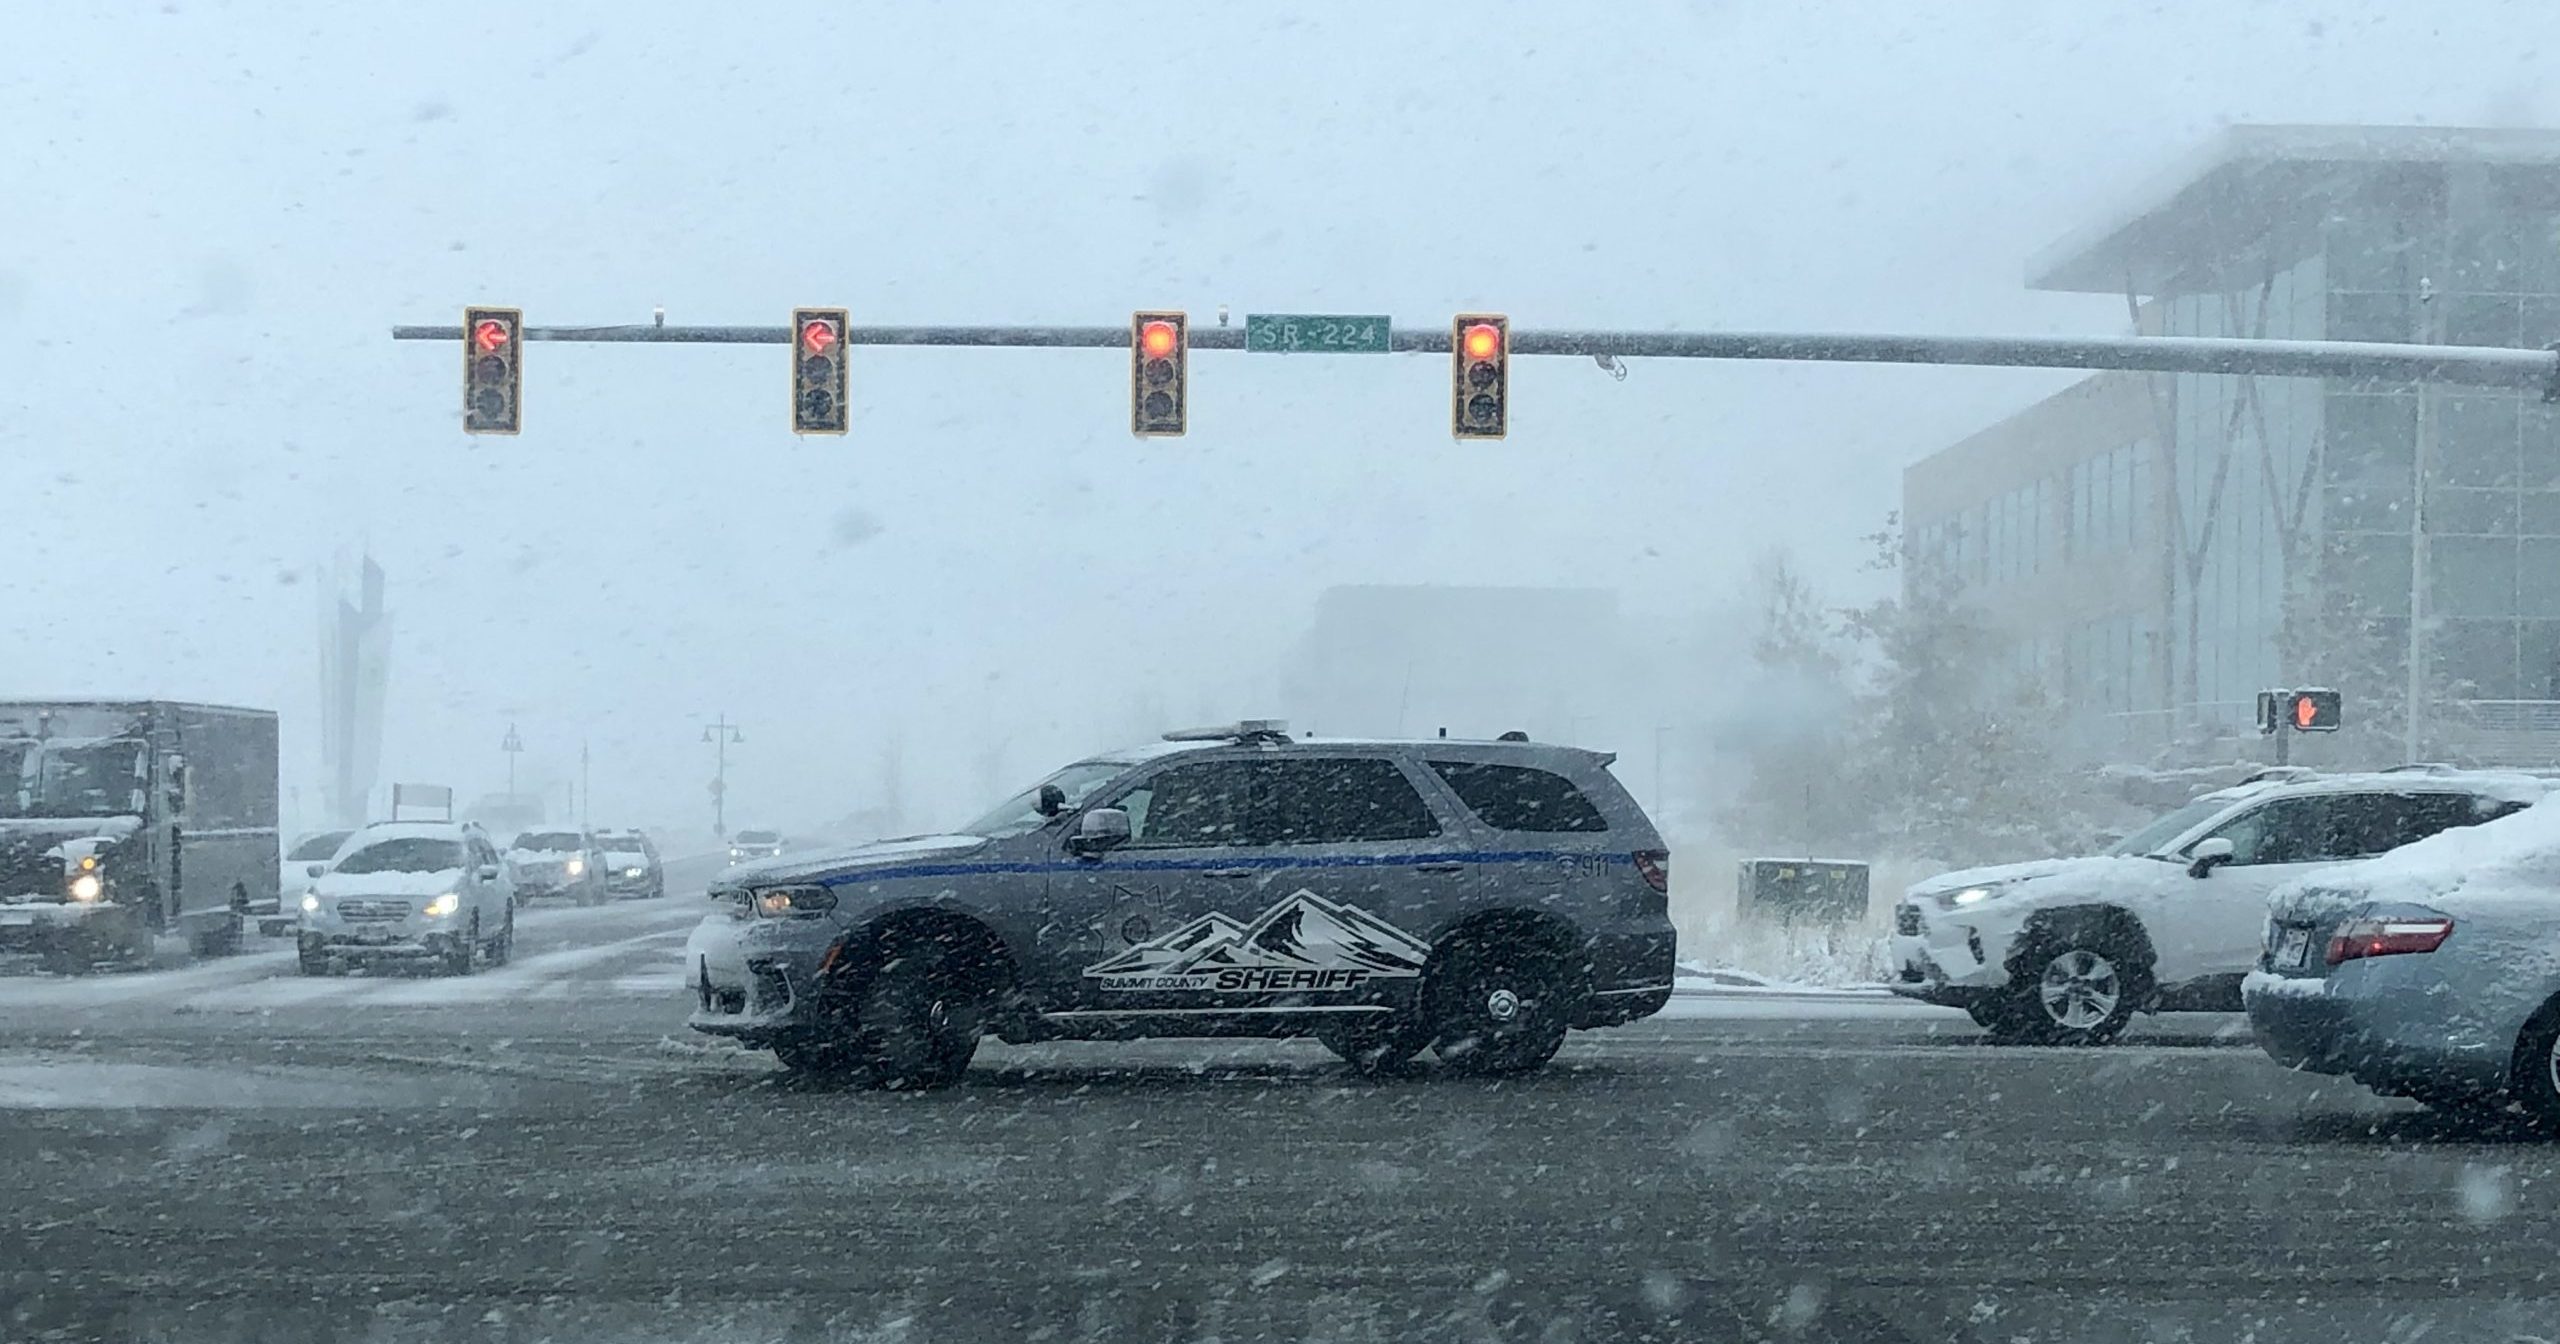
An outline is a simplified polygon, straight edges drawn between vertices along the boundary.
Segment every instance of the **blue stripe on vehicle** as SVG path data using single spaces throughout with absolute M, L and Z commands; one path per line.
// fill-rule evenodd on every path
M 1062 860 L 1012 863 L 964 862 L 894 866 L 806 879 L 822 886 L 832 887 L 909 878 L 1072 872 L 1206 871 L 1244 868 L 1274 870 L 1321 868 L 1396 867 L 1454 863 L 1485 865 L 1566 861 L 1625 861 L 1624 856 L 1601 853 L 1542 851 L 1459 852 L 1400 855 L 1240 856 L 1206 859 Z

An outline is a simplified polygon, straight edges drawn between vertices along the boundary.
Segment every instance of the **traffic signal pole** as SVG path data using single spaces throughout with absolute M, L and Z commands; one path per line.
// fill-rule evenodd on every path
M 1513 329 L 1509 334 L 1509 354 L 1521 356 L 1577 356 L 1606 361 L 1622 358 L 1675 358 L 2104 369 L 2166 373 L 2230 374 L 2408 381 L 2533 391 L 2560 402 L 2560 348 L 2538 350 L 2401 343 L 2266 340 L 2190 337 L 2025 337 L 1759 332 L 1672 332 Z M 847 326 L 841 335 L 845 345 L 1128 349 L 1134 337 L 1128 326 Z M 791 344 L 795 335 L 789 326 L 632 325 L 522 328 L 524 341 L 692 344 Z M 1436 328 L 1393 329 L 1389 348 L 1402 353 L 1450 354 L 1452 332 Z M 1191 327 L 1186 344 L 1190 350 L 1244 350 L 1244 327 Z M 391 329 L 394 340 L 460 342 L 460 326 L 399 326 Z

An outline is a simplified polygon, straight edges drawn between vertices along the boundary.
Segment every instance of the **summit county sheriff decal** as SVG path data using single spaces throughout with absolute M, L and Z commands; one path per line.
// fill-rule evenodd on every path
M 1221 913 L 1211 913 L 1153 940 L 1129 948 L 1083 969 L 1105 991 L 1200 991 L 1244 993 L 1353 990 L 1378 979 L 1419 977 L 1429 953 L 1428 947 L 1392 925 L 1356 907 L 1333 902 L 1302 888 L 1243 925 Z

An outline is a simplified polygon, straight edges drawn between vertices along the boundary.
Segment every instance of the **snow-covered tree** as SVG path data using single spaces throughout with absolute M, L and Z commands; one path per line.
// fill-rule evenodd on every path
M 1734 713 L 1725 716 L 1717 746 L 1742 763 L 1742 784 L 1720 812 L 1720 827 L 1735 841 L 1754 851 L 1809 854 L 1853 852 L 1869 835 L 1872 804 L 1852 763 L 1856 737 L 1848 670 L 1850 653 L 1838 617 L 1782 550 L 1771 550 L 1754 567 L 1750 592 L 1754 618 L 1750 676 Z

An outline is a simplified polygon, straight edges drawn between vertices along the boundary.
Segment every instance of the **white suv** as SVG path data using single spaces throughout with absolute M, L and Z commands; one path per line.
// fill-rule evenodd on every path
M 2241 786 L 2208 793 L 2132 834 L 2103 856 L 2013 864 L 1954 872 L 1911 887 L 1895 913 L 1895 993 L 1965 1010 L 1997 1039 L 2050 1044 L 2097 1044 L 2115 1037 L 2136 1010 L 2239 1010 L 2239 983 L 2261 954 L 2269 896 L 2276 885 L 2320 866 L 2371 857 L 2444 830 L 2494 819 L 2537 802 L 2552 785 L 2533 776 L 2409 767 L 2380 773 L 2321 776 L 2301 769 L 2274 769 Z
M 481 965 L 498 966 L 510 960 L 514 936 L 514 898 L 504 864 L 485 834 L 473 823 L 376 822 L 352 835 L 330 865 L 312 864 L 311 883 L 299 901 L 300 970 L 309 975 L 327 974 L 354 962 L 427 961 L 448 974 L 466 974 Z

